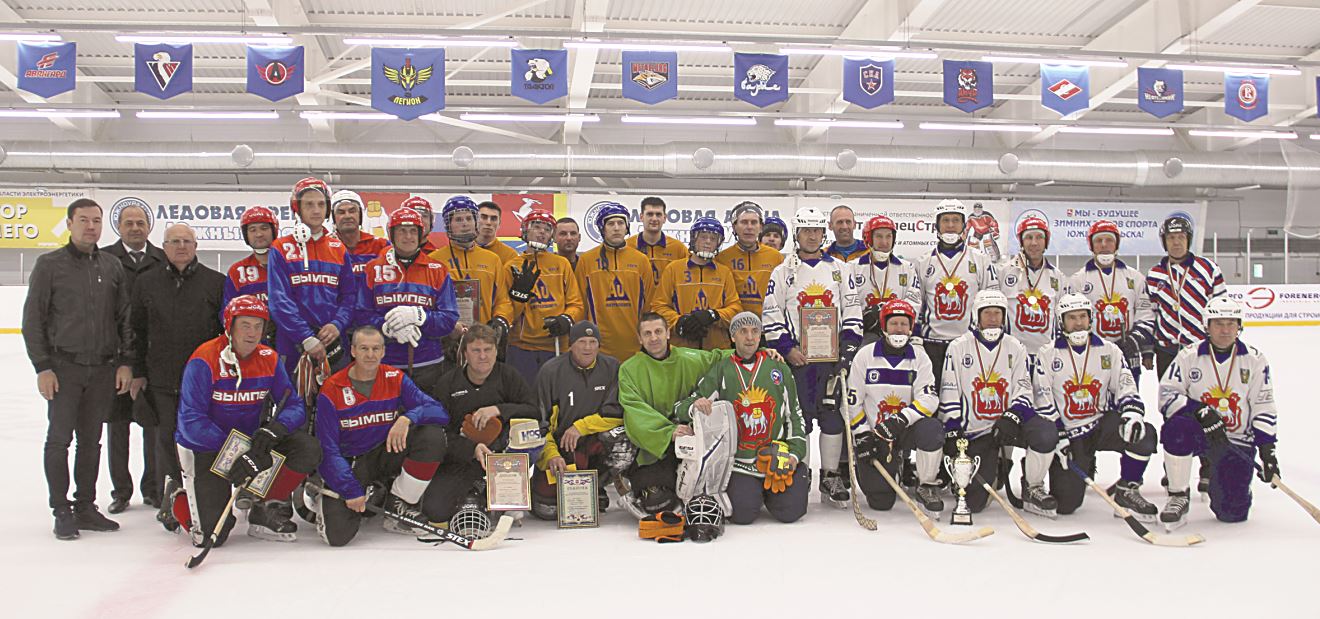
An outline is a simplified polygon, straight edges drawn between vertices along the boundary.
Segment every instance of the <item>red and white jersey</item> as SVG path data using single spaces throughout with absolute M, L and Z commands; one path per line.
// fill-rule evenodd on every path
M 850 424 L 854 430 L 871 429 L 891 415 L 902 415 L 911 424 L 923 417 L 933 416 L 937 412 L 939 400 L 931 363 L 923 348 L 908 344 L 901 356 L 891 357 L 884 353 L 883 342 L 877 341 L 861 347 L 851 363 L 848 378 L 848 395 L 845 412 Z
M 1028 352 L 1033 354 L 1043 346 L 1050 344 L 1056 335 L 1057 321 L 1056 301 L 1068 283 L 1065 275 L 1044 258 L 1041 269 L 1032 270 L 1020 253 L 1003 262 L 999 268 L 1001 289 L 1008 300 L 1008 332 L 1021 341 Z
M 989 257 L 980 252 L 968 250 L 964 244 L 963 249 L 952 255 L 945 254 L 936 248 L 918 264 L 921 294 L 920 317 L 918 321 L 921 327 L 920 335 L 926 339 L 945 342 L 951 341 L 968 332 L 972 311 L 972 302 L 979 290 L 1000 289 L 1000 284 L 996 269 Z
M 1268 359 L 1256 349 L 1240 341 L 1236 342 L 1230 355 L 1214 353 L 1208 340 L 1198 344 L 1184 347 L 1169 366 L 1160 383 L 1160 409 L 1165 419 L 1205 404 L 1222 415 L 1229 440 L 1244 445 L 1258 445 L 1276 442 L 1277 413 Z
M 1137 408 L 1144 410 L 1135 382 L 1122 353 L 1114 343 L 1105 341 L 1091 333 L 1087 346 L 1081 349 L 1072 347 L 1063 336 L 1037 350 L 1034 372 L 1034 403 L 1037 414 L 1056 422 L 1060 421 L 1071 439 L 1083 436 L 1097 425 L 1105 412 Z
M 974 439 L 989 432 L 1005 410 L 1013 409 L 1023 420 L 1032 413 L 1032 389 L 1026 351 L 1020 342 L 1011 335 L 1004 335 L 992 346 L 988 346 L 973 332 L 968 332 L 953 341 L 947 349 L 940 391 L 940 414 L 946 428 L 961 427 L 968 439 Z
M 902 299 L 911 304 L 917 315 L 921 314 L 922 302 L 918 264 L 909 260 L 903 260 L 892 254 L 884 264 L 875 263 L 873 254 L 869 251 L 851 264 L 857 288 L 860 292 L 863 311 L 869 307 L 880 305 L 891 299 Z
M 998 223 L 994 216 L 989 213 L 983 213 L 979 215 L 974 214 L 967 217 L 968 238 L 974 240 L 978 240 L 987 238 L 998 239 L 1000 234 Z
M 801 322 L 801 309 L 805 307 L 827 308 L 837 307 L 839 335 L 841 342 L 848 339 L 860 343 L 862 336 L 861 305 L 857 283 L 853 276 L 852 265 L 824 253 L 820 259 L 802 260 L 793 254 L 772 270 L 763 303 L 763 319 L 766 341 L 782 351 L 801 344 L 803 329 Z
M 1110 269 L 1101 269 L 1092 258 L 1072 276 L 1067 292 L 1075 292 L 1081 294 L 1091 301 L 1094 312 L 1091 331 L 1108 341 L 1117 341 L 1130 331 L 1134 331 L 1146 342 L 1151 342 L 1150 331 L 1154 318 L 1144 275 L 1117 259 Z

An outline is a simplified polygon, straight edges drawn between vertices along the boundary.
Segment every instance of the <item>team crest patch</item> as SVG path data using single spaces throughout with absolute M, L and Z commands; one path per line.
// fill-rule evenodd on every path
M 770 376 L 773 384 L 777 385 L 781 385 L 783 379 L 783 375 L 781 371 L 777 369 L 771 370 Z
M 1093 283 L 1087 282 L 1083 288 L 1083 295 L 1089 295 L 1093 292 L 1094 288 Z
M 1059 288 L 1059 282 L 1057 278 L 1053 277 L 1050 278 L 1051 286 L 1053 289 L 1058 290 Z
M 833 280 L 836 282 L 841 282 L 841 273 L 838 271 L 834 271 L 832 274 Z
M 1011 274 L 1005 277 L 1005 284 L 1010 287 L 1016 284 L 1018 278 L 1014 275 Z
M 905 274 L 900 274 L 898 281 L 899 282 L 899 286 L 907 286 L 907 275 Z
M 355 405 L 356 401 L 356 397 L 354 392 L 351 387 L 344 387 L 342 391 L 344 401 L 346 406 L 351 406 Z
M 972 262 L 968 264 L 968 272 L 971 273 L 976 273 L 977 271 L 976 263 Z
M 1241 383 L 1245 384 L 1249 383 L 1250 377 L 1250 369 L 1241 369 L 1240 372 Z
M 1052 371 L 1057 372 L 1062 370 L 1063 368 L 1062 360 L 1058 358 L 1055 358 L 1052 363 L 1051 366 Z
M 1189 378 L 1192 382 L 1196 382 L 1200 380 L 1202 375 L 1199 368 L 1192 368 L 1188 374 Z
M 968 368 L 972 367 L 972 359 L 971 355 L 964 355 L 962 363 L 963 367 Z
M 1111 369 L 1112 365 L 1111 357 L 1108 355 L 1102 355 L 1100 359 L 1101 363 L 1101 368 L 1105 370 Z
M 1131 290 L 1135 289 L 1134 280 L 1128 278 L 1127 282 L 1127 286 L 1129 290 Z

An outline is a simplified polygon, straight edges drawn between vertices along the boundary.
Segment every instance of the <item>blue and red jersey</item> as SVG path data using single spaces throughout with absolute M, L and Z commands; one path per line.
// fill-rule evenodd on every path
M 273 417 L 290 432 L 298 431 L 307 421 L 302 398 L 298 394 L 276 352 L 268 346 L 260 345 L 246 358 L 238 360 L 237 368 L 220 361 L 221 352 L 229 345 L 228 337 L 223 335 L 206 342 L 197 348 L 185 366 L 181 387 L 175 440 L 180 445 L 196 452 L 218 452 L 231 431 L 236 429 L 250 437 L 260 427 L 267 400 L 277 402 Z
M 354 476 L 349 459 L 358 457 L 382 445 L 400 413 L 414 424 L 446 425 L 450 418 L 444 407 L 419 389 L 401 370 L 383 363 L 379 366 L 369 395 L 356 392 L 348 373 L 352 365 L 334 374 L 323 382 L 317 401 L 316 432 L 324 454 L 318 470 L 328 486 L 346 500 L 363 496 L 365 491 Z
M 414 352 L 414 366 L 438 363 L 444 357 L 441 339 L 452 331 L 459 316 L 454 287 L 446 265 L 420 252 L 414 262 L 405 269 L 383 254 L 365 265 L 362 286 L 358 288 L 357 310 L 354 321 L 355 326 L 370 324 L 381 329 L 386 314 L 393 308 L 401 306 L 419 306 L 425 311 L 426 319 L 421 326 L 422 338 Z M 384 363 L 399 366 L 407 363 L 408 345 L 386 338 L 386 353 L 383 359 Z
M 358 243 L 352 249 L 347 249 L 346 255 L 353 272 L 355 285 L 360 287 L 363 283 L 366 264 L 380 256 L 382 252 L 391 247 L 390 241 L 382 237 L 377 237 L 365 231 L 361 231 Z
M 302 354 L 302 342 L 315 335 L 325 324 L 334 324 L 341 333 L 346 332 L 353 314 L 356 293 L 346 247 L 336 238 L 324 233 L 319 239 L 311 239 L 306 245 L 306 258 L 301 247 L 290 234 L 276 239 L 268 255 L 268 286 L 270 314 L 277 329 L 276 350 L 292 359 Z
M 267 274 L 267 266 L 259 261 L 255 255 L 251 254 L 236 262 L 228 269 L 223 292 L 222 312 L 232 299 L 238 296 L 247 295 L 255 296 L 264 302 L 268 303 Z

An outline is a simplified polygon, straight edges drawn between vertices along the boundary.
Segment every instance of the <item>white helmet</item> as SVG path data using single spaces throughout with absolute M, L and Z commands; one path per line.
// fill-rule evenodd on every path
M 1204 311 L 1204 324 L 1207 329 L 1211 320 L 1216 319 L 1236 319 L 1241 324 L 1244 314 L 1242 306 L 1239 302 L 1226 296 L 1221 296 L 1211 300 L 1207 305 Z
M 1094 318 L 1094 310 L 1089 300 L 1083 295 L 1076 293 L 1066 293 L 1059 298 L 1056 308 L 1061 330 L 1063 330 L 1063 319 L 1068 313 L 1076 311 L 1087 311 L 1088 322 Z M 1064 333 L 1070 344 L 1077 346 L 1085 345 L 1090 333 L 1089 329 Z
M 814 228 L 828 229 L 828 220 L 825 214 L 813 207 L 804 207 L 797 210 L 794 217 L 794 230 Z
M 941 233 L 938 226 L 939 221 L 941 216 L 945 214 L 955 214 L 959 215 L 965 227 L 966 221 L 966 209 L 964 205 L 960 200 L 954 199 L 946 199 L 939 202 L 935 210 L 935 230 L 937 235 L 941 241 L 948 245 L 955 245 L 961 238 L 961 233 Z
M 349 190 L 339 190 L 332 195 L 329 206 L 332 221 L 333 219 L 335 205 L 347 201 L 356 204 L 358 208 L 359 224 L 361 226 L 365 224 L 364 218 L 365 214 L 363 209 L 364 203 L 357 192 Z
M 976 294 L 973 304 L 973 313 L 972 320 L 975 327 L 980 330 L 980 322 L 981 314 L 984 309 L 997 307 L 1001 309 L 1006 319 L 1008 312 L 1008 301 L 1004 294 L 997 290 L 981 290 Z M 996 341 L 1002 336 L 1003 331 L 1002 327 L 981 330 L 982 334 L 987 340 Z

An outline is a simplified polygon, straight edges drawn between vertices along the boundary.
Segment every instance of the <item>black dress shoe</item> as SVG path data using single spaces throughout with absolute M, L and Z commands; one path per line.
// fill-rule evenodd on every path
M 150 495 L 145 495 L 143 498 L 143 504 L 153 508 L 159 508 L 160 504 L 160 500 L 158 497 Z
M 74 510 L 74 517 L 76 521 L 76 525 L 79 530 L 101 531 L 105 532 L 116 531 L 119 529 L 119 524 L 107 518 L 98 511 L 95 505 L 91 504 L 78 504 Z
M 123 512 L 128 508 L 130 503 L 129 499 L 123 499 L 117 498 L 112 500 L 111 504 L 108 507 L 108 513 L 113 514 L 118 514 Z
M 54 526 L 54 533 L 58 540 L 74 540 L 80 537 L 73 511 L 71 507 L 65 506 L 54 510 L 55 523 Z

